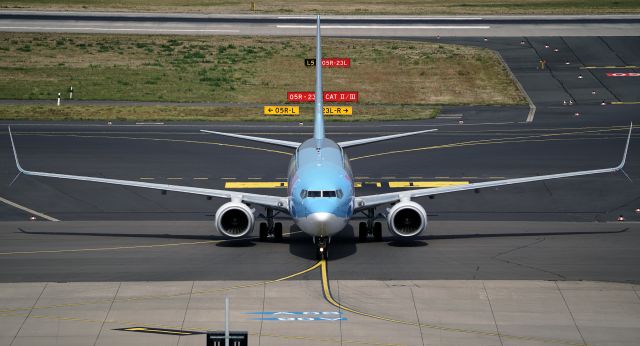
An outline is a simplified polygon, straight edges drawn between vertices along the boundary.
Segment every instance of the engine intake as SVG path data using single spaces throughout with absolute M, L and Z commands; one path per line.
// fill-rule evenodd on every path
M 254 215 L 254 211 L 245 204 L 234 202 L 228 202 L 221 206 L 217 211 L 215 215 L 215 223 L 217 230 L 226 236 L 233 238 L 238 238 L 244 236 L 253 230 L 255 220 Z
M 415 202 L 410 201 L 408 202 L 400 202 L 388 210 L 387 221 L 389 229 L 395 234 L 402 237 L 412 237 L 418 235 L 426 229 L 427 225 L 427 214 L 422 206 Z

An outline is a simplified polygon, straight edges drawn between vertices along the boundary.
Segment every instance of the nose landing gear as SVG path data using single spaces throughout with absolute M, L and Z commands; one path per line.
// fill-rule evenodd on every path
M 325 261 L 328 257 L 328 253 L 327 246 L 329 242 L 329 238 L 325 237 L 314 237 L 314 243 L 317 245 L 316 258 L 319 261 L 324 259 Z

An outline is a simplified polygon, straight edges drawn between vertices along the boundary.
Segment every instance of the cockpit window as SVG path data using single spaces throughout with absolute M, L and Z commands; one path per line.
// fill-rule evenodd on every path
M 325 197 L 336 197 L 336 191 L 322 191 L 322 196 Z
M 305 190 L 301 190 L 300 196 L 303 200 L 304 199 L 308 197 L 315 198 L 325 197 L 323 198 L 341 198 L 343 197 L 343 193 L 341 189 L 336 190 L 314 191 Z
M 322 191 L 308 191 L 307 196 L 308 197 L 314 197 L 312 198 L 318 197 L 322 197 L 321 192 Z

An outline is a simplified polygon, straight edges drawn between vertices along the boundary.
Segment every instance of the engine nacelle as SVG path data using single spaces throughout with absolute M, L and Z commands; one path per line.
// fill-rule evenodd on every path
M 395 234 L 402 237 L 412 237 L 418 235 L 426 229 L 427 225 L 427 214 L 423 207 L 415 202 L 409 201 L 398 203 L 388 210 L 387 221 L 389 229 Z
M 222 205 L 217 211 L 215 215 L 215 223 L 217 230 L 226 236 L 233 238 L 238 238 L 244 236 L 253 230 L 255 219 L 253 210 L 243 203 L 229 202 Z

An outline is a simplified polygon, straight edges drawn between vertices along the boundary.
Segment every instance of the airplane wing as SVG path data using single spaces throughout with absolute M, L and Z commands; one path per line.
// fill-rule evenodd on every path
M 251 136 L 236 134 L 204 130 L 199 130 L 202 132 L 237 138 L 270 144 L 277 145 L 294 148 L 298 148 L 302 143 L 297 142 L 281 140 L 259 137 Z
M 213 189 L 174 185 L 143 182 L 95 177 L 42 172 L 26 170 L 20 165 L 10 127 L 9 132 L 15 160 L 17 168 L 21 174 L 53 178 L 93 182 L 125 186 L 144 188 L 165 191 L 171 191 L 206 196 L 229 199 L 233 201 L 249 203 L 273 208 L 288 213 L 288 203 L 286 197 L 274 196 Z
M 355 199 L 355 212 L 381 205 L 388 204 L 419 197 L 428 196 L 468 190 L 474 190 L 483 188 L 509 185 L 532 182 L 596 174 L 615 172 L 622 170 L 625 164 L 631 136 L 632 128 L 631 123 L 623 156 L 619 165 L 609 168 L 579 171 L 564 173 L 545 175 L 492 181 L 475 183 L 464 185 L 457 185 L 434 188 L 410 190 L 390 193 L 357 197 Z

